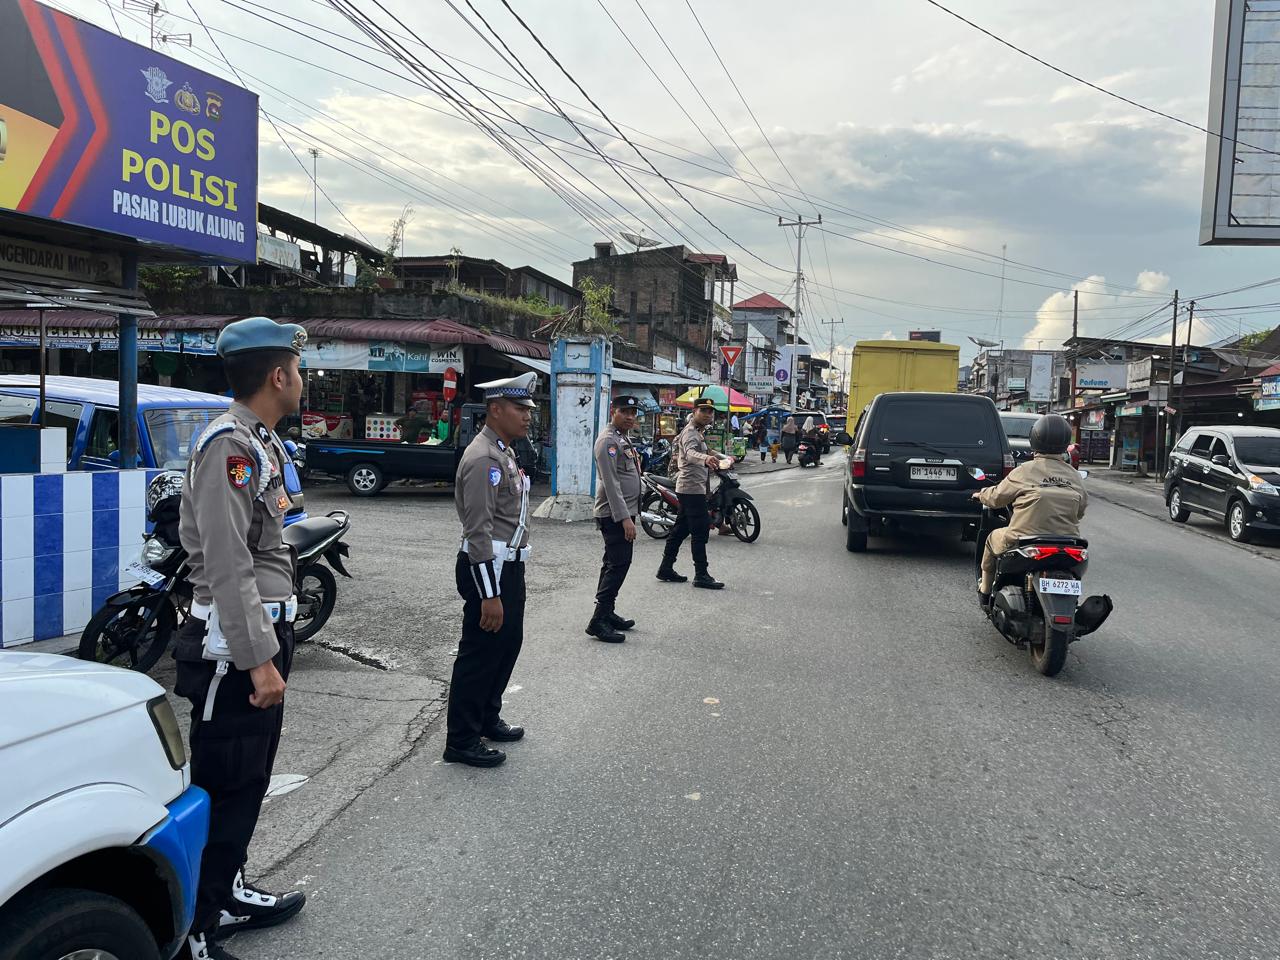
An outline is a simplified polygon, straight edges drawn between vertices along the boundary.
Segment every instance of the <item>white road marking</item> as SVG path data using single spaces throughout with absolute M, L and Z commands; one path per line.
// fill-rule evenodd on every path
M 268 788 L 263 801 L 264 804 L 274 798 L 283 796 L 299 788 L 309 780 L 309 776 L 294 774 L 275 774 L 270 779 Z
M 692 801 L 697 801 L 701 800 L 701 792 L 695 792 L 690 794 L 686 794 L 684 798 Z

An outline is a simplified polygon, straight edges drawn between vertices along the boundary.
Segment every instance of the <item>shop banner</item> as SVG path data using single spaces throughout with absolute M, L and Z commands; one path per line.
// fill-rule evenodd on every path
M 0 267 L 27 274 L 97 284 L 122 285 L 122 257 L 119 253 L 85 251 L 11 238 L 0 238 Z M 4 161 L 5 151 L 0 147 L 0 162 Z M 4 141 L 4 135 L 0 132 L 0 146 Z
M 1049 353 L 1036 353 L 1032 355 L 1028 392 L 1028 400 L 1037 403 L 1049 403 L 1052 397 L 1053 363 L 1055 358 Z
M 1141 403 L 1123 405 L 1117 408 L 1116 417 L 1139 417 L 1143 415 L 1145 408 L 1145 404 Z
M 138 350 L 145 352 L 181 353 L 214 356 L 217 335 L 216 331 L 169 331 L 139 330 L 137 336 Z M 115 331 L 110 329 L 86 328 L 50 324 L 46 326 L 46 347 L 52 349 L 74 349 L 112 351 L 118 350 L 119 341 Z M 28 326 L 6 326 L 0 323 L 0 347 L 30 347 L 40 345 L 39 330 Z
M 1267 398 L 1258 398 L 1254 400 L 1253 406 L 1254 410 L 1259 412 L 1266 411 L 1276 411 L 1280 410 L 1280 397 L 1271 397 Z
M 113 233 L 202 255 L 221 262 L 256 262 L 258 99 L 255 94 L 215 76 L 31 0 L 0 0 L 0 144 L 4 145 L 0 174 L 0 208 Z
M 1261 383 L 1260 396 L 1264 398 L 1280 398 L 1280 375 L 1261 378 Z
M 1127 388 L 1128 372 L 1126 364 L 1080 363 L 1077 367 L 1077 388 L 1083 390 L 1101 389 L 1106 390 L 1118 390 Z
M 1105 429 L 1105 417 L 1106 415 L 1104 410 L 1090 410 L 1085 412 L 1082 425 L 1082 429 L 1086 430 L 1099 431 Z
M 750 376 L 746 377 L 747 393 L 754 395 L 772 394 L 775 384 L 774 378 L 769 377 Z
M 302 363 L 303 368 L 339 370 L 360 370 L 376 372 L 407 372 L 443 374 L 451 367 L 460 373 L 464 371 L 463 352 L 461 345 L 434 347 L 390 341 L 309 340 L 303 350 Z

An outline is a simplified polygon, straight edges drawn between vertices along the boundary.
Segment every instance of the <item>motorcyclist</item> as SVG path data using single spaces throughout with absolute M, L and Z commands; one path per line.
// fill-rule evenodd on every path
M 1087 498 L 1080 472 L 1062 459 L 1072 440 L 1072 429 L 1068 421 L 1059 415 L 1049 414 L 1039 418 L 1031 430 L 1029 441 L 1034 457 L 1011 472 L 1000 484 L 974 492 L 973 497 L 987 507 L 995 509 L 1012 506 L 1012 517 L 1008 525 L 990 532 L 984 548 L 978 591 L 986 598 L 990 594 L 998 557 L 1023 537 L 1040 536 L 1079 536 L 1079 522 L 1085 514 Z

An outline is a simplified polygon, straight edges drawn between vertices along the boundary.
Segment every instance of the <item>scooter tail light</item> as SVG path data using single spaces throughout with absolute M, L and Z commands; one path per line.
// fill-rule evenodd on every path
M 865 448 L 859 448 L 850 456 L 850 464 L 851 476 L 855 478 L 865 477 L 866 473 L 866 453 Z
M 1071 547 L 1067 547 L 1062 550 L 1070 557 L 1077 562 L 1083 562 L 1087 560 L 1088 554 L 1087 549 Z
M 1066 615 L 1055 615 L 1053 618 L 1054 623 L 1059 624 L 1071 624 L 1073 621 L 1073 617 Z
M 1027 558 L 1034 560 L 1044 560 L 1059 553 L 1062 548 L 1055 546 L 1026 546 L 1018 549 L 1018 553 Z

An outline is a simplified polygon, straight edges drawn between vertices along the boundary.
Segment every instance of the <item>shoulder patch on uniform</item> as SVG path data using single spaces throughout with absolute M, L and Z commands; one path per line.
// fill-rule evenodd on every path
M 488 472 L 488 478 L 490 485 L 495 487 L 499 485 L 502 477 L 502 472 L 497 466 L 490 466 Z
M 193 452 L 201 452 L 207 445 L 207 444 L 217 437 L 235 431 L 235 424 L 232 422 L 227 422 L 217 423 L 216 421 L 207 427 L 199 437 L 194 446 Z
M 506 443 L 501 439 L 497 439 L 496 444 L 500 451 L 506 451 L 507 447 Z
M 618 447 L 615 445 L 610 445 L 607 450 L 608 456 L 616 458 L 618 451 Z
M 271 438 L 271 432 L 262 424 L 258 424 L 256 431 L 258 436 L 264 444 L 270 444 Z
M 253 463 L 248 457 L 240 456 L 229 456 L 226 461 L 228 480 L 233 488 L 240 489 L 247 487 L 252 477 L 254 467 Z

